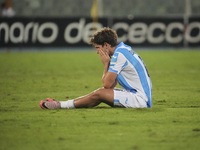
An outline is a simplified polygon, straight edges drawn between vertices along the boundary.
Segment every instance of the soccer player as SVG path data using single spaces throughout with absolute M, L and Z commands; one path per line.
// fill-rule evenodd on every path
M 102 79 L 103 87 L 96 90 L 87 95 L 72 100 L 64 101 L 57 101 L 53 99 L 48 98 L 45 100 L 40 102 L 40 107 L 43 109 L 50 109 L 69 108 L 67 109 L 76 108 L 87 108 L 96 106 L 103 102 L 113 107 L 138 108 L 144 108 L 152 106 L 152 87 L 150 78 L 148 72 L 144 63 L 140 56 L 135 52 L 133 51 L 131 47 L 127 45 L 122 42 L 118 44 L 117 41 L 117 35 L 115 31 L 107 27 L 96 31 L 90 39 L 88 44 L 92 44 L 96 49 L 102 62 L 104 66 L 104 70 Z M 121 85 L 122 89 L 115 88 L 118 82 Z

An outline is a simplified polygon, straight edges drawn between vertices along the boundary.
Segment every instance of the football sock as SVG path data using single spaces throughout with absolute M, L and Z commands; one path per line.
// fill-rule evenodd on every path
M 70 100 L 66 101 L 60 101 L 61 107 L 62 108 L 72 109 L 75 108 L 74 104 L 74 100 Z

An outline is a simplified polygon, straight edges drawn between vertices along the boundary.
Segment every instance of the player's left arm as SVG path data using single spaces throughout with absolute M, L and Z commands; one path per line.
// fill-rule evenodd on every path
M 102 62 L 104 66 L 104 70 L 102 79 L 103 85 L 103 87 L 107 89 L 114 88 L 117 84 L 117 79 L 116 81 L 117 74 L 113 72 L 108 71 L 108 70 L 110 63 L 111 58 L 110 57 L 107 53 L 100 49 L 99 51 L 99 55 Z
M 128 65 L 127 59 L 125 57 L 122 53 L 116 52 L 112 57 L 110 61 L 110 64 L 104 77 L 103 84 L 105 89 L 106 88 L 114 88 L 117 84 L 117 77 L 119 73 L 120 73 L 122 69 Z
M 115 81 L 113 85 L 112 84 L 111 89 L 113 89 L 117 86 L 118 82 L 116 78 Z
M 103 87 L 107 89 L 111 89 L 109 88 L 113 89 L 117 84 L 117 79 L 116 81 L 117 75 L 117 74 L 113 72 L 107 71 L 106 74 L 105 73 L 103 80 L 102 78 L 103 82 Z

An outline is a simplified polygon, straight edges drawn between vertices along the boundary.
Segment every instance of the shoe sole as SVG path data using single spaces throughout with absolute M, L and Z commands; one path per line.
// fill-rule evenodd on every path
M 43 109 L 48 109 L 44 104 L 46 100 L 47 101 L 52 102 L 56 101 L 56 100 L 48 98 L 47 97 L 45 101 L 44 100 L 40 101 L 40 107 Z

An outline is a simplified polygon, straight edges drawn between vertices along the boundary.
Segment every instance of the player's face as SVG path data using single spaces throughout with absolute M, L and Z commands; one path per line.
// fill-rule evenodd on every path
M 96 47 L 97 53 L 98 55 L 99 53 L 99 51 L 102 50 L 107 53 L 108 53 L 108 51 L 106 47 L 101 45 L 95 44 L 94 45 L 95 49 Z

